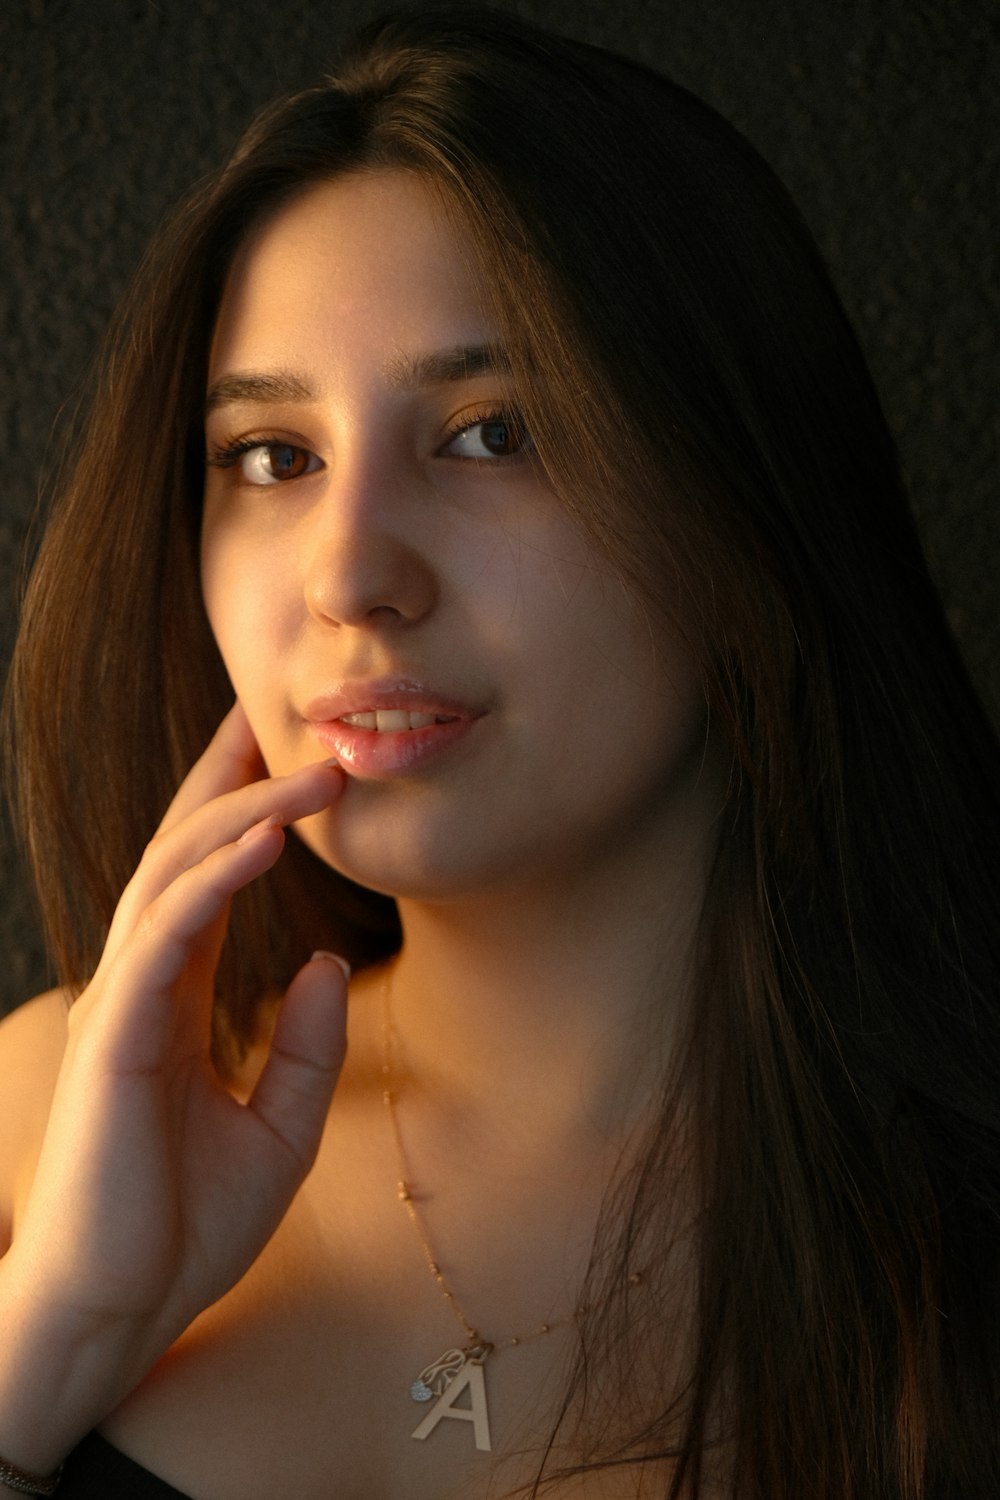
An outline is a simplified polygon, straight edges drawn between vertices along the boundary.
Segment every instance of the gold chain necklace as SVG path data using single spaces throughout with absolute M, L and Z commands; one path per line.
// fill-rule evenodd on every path
M 545 1336 L 559 1328 L 571 1326 L 589 1310 L 586 1306 L 577 1307 L 570 1317 L 541 1323 L 528 1332 L 498 1340 L 485 1339 L 463 1310 L 435 1256 L 414 1196 L 396 1108 L 397 1095 L 394 1091 L 393 1044 L 395 1033 L 391 1018 L 389 980 L 382 985 L 383 1026 L 382 1091 L 396 1149 L 398 1175 L 397 1196 L 404 1205 L 433 1279 L 462 1327 L 466 1342 L 460 1347 L 450 1348 L 423 1369 L 410 1386 L 410 1398 L 419 1403 L 435 1402 L 411 1434 L 415 1440 L 425 1441 L 445 1417 L 472 1423 L 477 1450 L 492 1451 L 484 1371 L 484 1365 L 489 1355 L 504 1348 L 514 1348 Z M 469 1405 L 456 1406 L 457 1399 L 468 1390 Z M 631 1280 L 638 1284 L 638 1274 Z

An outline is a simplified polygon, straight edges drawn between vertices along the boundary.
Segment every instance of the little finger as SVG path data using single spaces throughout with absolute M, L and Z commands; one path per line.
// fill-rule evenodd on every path
M 224 922 L 232 896 L 276 862 L 285 838 L 281 827 L 269 817 L 180 874 L 147 908 L 111 958 L 102 958 L 101 972 L 70 1012 L 72 1020 L 85 1021 L 92 1036 L 110 1049 L 104 1060 L 115 1071 L 153 1071 L 161 1066 L 178 1023 L 183 1025 L 207 1047 L 213 992 L 211 980 L 219 941 L 219 922 Z

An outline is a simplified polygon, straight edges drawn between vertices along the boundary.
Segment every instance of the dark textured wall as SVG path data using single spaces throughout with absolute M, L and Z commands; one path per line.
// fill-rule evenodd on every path
M 638 56 L 705 96 L 749 135 L 791 187 L 817 235 L 870 359 L 906 467 L 929 558 L 974 677 L 1000 721 L 998 454 L 998 239 L 1000 13 L 989 0 L 536 0 L 509 7 L 577 36 Z M 224 155 L 256 104 L 313 78 L 347 31 L 384 8 L 381 3 L 310 3 L 300 0 L 7 0 L 0 19 L 0 118 L 3 182 L 0 197 L 0 393 L 6 461 L 0 491 L 1 642 L 10 641 L 22 540 L 55 417 L 87 369 L 104 323 L 151 229 L 187 184 Z M 44 969 L 23 879 L 10 852 L 0 872 L 0 1005 L 15 1003 L 43 983 Z

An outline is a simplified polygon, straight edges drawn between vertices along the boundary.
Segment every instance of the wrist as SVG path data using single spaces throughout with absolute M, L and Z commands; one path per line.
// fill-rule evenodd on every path
M 133 1371 L 133 1340 L 124 1326 L 59 1310 L 54 1300 L 40 1292 L 12 1249 L 0 1264 L 0 1327 L 4 1328 L 0 1351 L 0 1464 L 7 1463 L 9 1475 L 0 1467 L 0 1497 L 8 1493 L 47 1493 L 44 1482 L 58 1471 L 68 1452 L 122 1400 L 144 1371 Z M 30 1489 L 31 1479 L 42 1480 L 41 1488 Z

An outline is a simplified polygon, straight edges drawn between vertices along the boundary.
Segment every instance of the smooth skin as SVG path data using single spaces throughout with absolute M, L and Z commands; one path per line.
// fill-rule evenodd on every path
M 28 1469 L 46 1473 L 127 1392 L 194 1317 L 239 1279 L 274 1232 L 314 1158 L 343 1056 L 345 980 L 339 965 L 323 957 L 297 974 L 278 1012 L 267 1060 L 248 1102 L 241 1103 L 221 1084 L 210 1056 L 212 979 L 231 895 L 276 862 L 284 843 L 282 825 L 331 805 L 343 789 L 343 773 L 321 762 L 281 779 L 261 778 L 260 756 L 242 709 L 236 705 L 180 789 L 117 909 L 104 955 L 93 980 L 68 1013 L 66 1043 L 38 1168 L 13 1248 L 0 1265 L 5 1334 L 0 1390 L 0 1452 Z
M 344 759 L 350 778 L 335 812 L 310 819 L 301 832 L 322 858 L 355 881 L 423 906 L 483 898 L 499 933 L 498 897 L 510 890 L 521 921 L 531 882 L 541 903 L 584 865 L 609 865 L 621 850 L 632 868 L 643 838 L 661 854 L 704 748 L 705 703 L 699 672 L 681 640 L 654 636 L 642 608 L 553 491 L 528 441 L 490 452 L 491 417 L 518 409 L 518 393 L 503 365 L 456 379 L 437 376 L 435 362 L 453 350 L 491 348 L 498 340 L 482 302 L 471 249 L 431 189 L 412 172 L 353 173 L 302 193 L 250 235 L 222 301 L 211 349 L 208 385 L 220 395 L 205 420 L 208 452 L 202 543 L 202 583 L 206 609 L 227 670 L 272 773 L 303 764 L 322 749 L 308 712 L 314 698 L 345 687 L 364 708 L 366 688 L 404 680 L 478 715 L 469 735 L 447 753 L 401 776 L 360 773 Z

